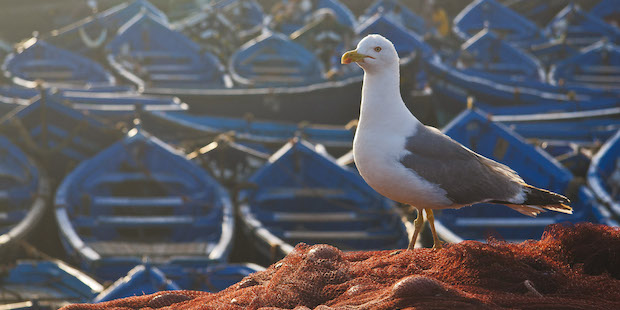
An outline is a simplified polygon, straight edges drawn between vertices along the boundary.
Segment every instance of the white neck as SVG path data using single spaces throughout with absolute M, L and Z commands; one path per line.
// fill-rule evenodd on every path
M 398 66 L 392 70 L 386 69 L 379 72 L 365 73 L 362 90 L 362 96 L 360 112 L 359 126 L 382 127 L 386 129 L 402 126 L 402 122 L 410 122 L 413 120 L 417 121 L 405 105 L 400 94 L 400 79 Z

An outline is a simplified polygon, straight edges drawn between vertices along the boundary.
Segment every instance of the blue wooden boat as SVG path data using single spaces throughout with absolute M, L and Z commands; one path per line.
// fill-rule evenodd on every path
M 240 216 L 244 233 L 267 259 L 274 260 L 289 253 L 298 242 L 304 242 L 309 244 L 326 243 L 333 245 L 343 250 L 372 250 L 402 248 L 406 247 L 408 242 L 408 231 L 412 228 L 394 204 L 374 191 L 354 172 L 339 166 L 332 158 L 316 151 L 314 146 L 302 140 L 295 139 L 273 154 L 269 161 L 247 181 L 257 185 L 252 189 L 247 189 L 240 192 Z
M 578 87 L 587 87 L 620 92 L 620 46 L 607 42 L 598 42 L 584 49 L 578 54 L 561 61 L 552 66 L 549 76 L 551 84 L 569 87 L 573 86 Z
M 227 85 L 224 69 L 217 58 L 208 52 L 203 52 L 200 46 L 181 34 L 172 30 L 158 18 L 142 11 L 120 28 L 117 36 L 106 45 L 105 50 L 108 62 L 119 74 L 136 85 L 141 89 L 150 88 L 170 89 L 181 88 L 222 88 Z
M 54 31 L 43 37 L 46 41 L 59 47 L 100 60 L 101 52 L 107 42 L 113 39 L 119 28 L 125 24 L 136 15 L 142 12 L 145 12 L 152 16 L 155 16 L 164 23 L 168 23 L 168 19 L 166 15 L 156 7 L 146 0 L 135 0 L 123 3 L 104 11 Z
M 559 163 L 570 171 L 576 178 L 585 179 L 592 158 L 593 152 L 601 145 L 595 143 L 586 145 L 569 141 L 555 140 L 546 141 L 542 140 L 530 139 L 528 142 L 538 147 L 545 152 L 554 157 Z
M 188 110 L 188 106 L 175 97 L 144 95 L 136 92 L 124 93 L 98 93 L 78 91 L 63 91 L 56 94 L 64 104 L 69 106 L 73 109 L 83 111 L 101 118 L 111 123 L 121 122 L 130 123 L 137 116 L 141 115 L 141 111 L 160 112 L 176 112 Z
M 272 16 L 271 27 L 275 30 L 286 35 L 289 35 L 304 26 L 309 18 L 316 12 L 323 9 L 328 9 L 332 11 L 340 24 L 353 28 L 355 27 L 355 16 L 347 7 L 337 0 L 315 0 L 313 1 L 283 1 L 275 5 L 272 9 Z M 308 7 L 304 7 L 307 3 Z
M 195 141 L 209 142 L 219 135 L 225 133 L 232 135 L 236 141 L 259 143 L 269 147 L 279 147 L 292 138 L 298 136 L 317 144 L 322 144 L 329 148 L 338 149 L 347 149 L 352 146 L 353 132 L 343 126 L 315 125 L 304 123 L 292 123 L 263 121 L 250 119 L 219 117 L 204 115 L 194 115 L 182 112 L 145 111 L 141 116 L 145 128 L 162 139 L 178 144 L 184 144 Z
M 227 193 L 211 176 L 166 144 L 142 130 L 132 128 L 127 136 L 90 159 L 83 162 L 65 178 L 57 190 L 55 199 L 56 213 L 62 239 L 66 249 L 72 256 L 80 261 L 82 267 L 101 279 L 115 280 L 146 258 L 155 265 L 186 261 L 197 262 L 222 261 L 226 259 L 230 249 L 234 225 L 231 202 Z
M 264 268 L 254 264 L 249 263 L 241 264 L 211 264 L 199 267 L 195 266 L 169 265 L 158 267 L 147 264 L 136 266 L 125 276 L 120 278 L 98 295 L 93 302 L 103 302 L 126 297 L 144 295 L 150 294 L 162 291 L 175 290 L 191 290 L 211 292 L 219 292 L 240 281 L 248 275 L 255 272 L 264 270 Z
M 96 295 L 103 290 L 103 286 L 99 283 L 84 273 L 60 261 L 55 260 L 37 261 L 18 261 L 16 265 L 2 274 L 0 278 L 2 285 L 0 289 L 0 299 L 4 309 L 25 309 L 56 309 L 71 303 L 82 303 L 91 302 Z
M 602 19 L 608 23 L 617 27 L 620 26 L 620 1 L 616 0 L 600 0 L 595 6 L 591 8 L 590 13 Z
M 590 145 L 605 141 L 611 137 L 620 127 L 620 107 L 613 107 L 599 110 L 591 110 L 572 112 L 567 112 L 521 115 L 502 115 L 492 116 L 493 121 L 502 123 L 523 137 L 523 138 L 541 141 L 562 141 L 582 145 Z
M 141 111 L 184 111 L 188 109 L 187 104 L 183 103 L 177 98 L 173 97 L 144 95 L 134 91 L 125 91 L 113 92 L 101 91 L 97 88 L 93 89 L 65 89 L 56 91 L 50 94 L 65 105 L 77 110 L 82 111 L 95 116 L 112 123 L 121 122 L 130 123 L 137 115 Z M 0 86 L 0 115 L 6 114 L 14 108 L 29 105 L 32 99 L 40 94 L 39 90 L 14 86 Z
M 498 33 L 505 40 L 520 47 L 525 48 L 548 41 L 546 37 L 543 33 L 536 25 L 500 3 L 493 0 L 475 0 L 456 16 L 453 23 L 453 32 L 462 39 L 467 40 L 484 29 L 488 29 Z
M 41 221 L 47 209 L 47 200 L 50 196 L 50 182 L 45 173 L 37 166 L 35 162 L 22 152 L 19 148 L 4 137 L 0 136 L 0 203 L 2 207 L 0 211 L 0 261 L 12 260 L 19 252 L 19 243 L 25 239 Z
M 545 73 L 541 65 L 535 58 L 501 39 L 491 31 L 486 29 L 473 36 L 462 45 L 458 57 L 453 60 L 455 66 L 463 73 L 470 76 L 474 76 L 497 81 L 523 82 L 524 81 L 546 81 Z
M 265 270 L 265 268 L 252 263 L 220 263 L 201 266 L 168 265 L 160 267 L 166 277 L 178 284 L 182 289 L 203 291 L 215 293 L 225 289 L 232 285 L 237 283 L 250 274 L 260 271 Z
M 11 86 L 2 85 L 0 88 L 0 118 L 16 108 L 22 106 L 26 106 L 30 104 L 31 98 L 35 97 L 40 93 L 36 89 L 26 88 L 15 86 L 9 85 Z
M 533 22 L 542 27 L 548 24 L 557 14 L 561 10 L 571 3 L 571 0 L 554 0 L 544 1 L 516 0 L 502 0 L 500 2 L 512 10 Z
M 601 19 L 581 9 L 579 5 L 571 3 L 558 13 L 553 20 L 549 23 L 545 29 L 549 37 L 561 39 L 563 43 L 578 49 L 583 48 L 604 39 L 608 41 L 616 44 L 620 43 L 620 29 L 606 23 Z
M 211 6 L 235 25 L 235 33 L 239 39 L 249 38 L 259 33 L 262 29 L 265 16 L 262 8 L 258 2 L 254 0 L 213 0 Z
M 315 83 L 297 86 L 289 85 L 256 87 L 240 85 L 232 88 L 206 89 L 177 89 L 145 88 L 145 94 L 172 96 L 180 98 L 182 102 L 187 103 L 192 114 L 205 114 L 216 116 L 239 118 L 249 116 L 255 119 L 286 122 L 299 122 L 306 121 L 311 123 L 332 124 L 341 125 L 355 119 L 359 113 L 360 91 L 363 75 L 341 76 L 333 80 L 322 79 Z
M 590 187 L 596 196 L 611 212 L 615 221 L 620 223 L 620 130 L 602 146 L 592 159 L 588 172 L 587 179 L 588 186 Z
M 46 169 L 49 175 L 55 179 L 60 179 L 79 162 L 92 156 L 121 137 L 121 133 L 115 128 L 96 119 L 82 111 L 78 111 L 61 103 L 58 98 L 46 91 L 33 99 L 29 105 L 18 107 L 0 119 L 0 130 L 5 136 L 9 137 L 24 150 L 38 160 Z
M 119 278 L 94 298 L 93 302 L 98 303 L 128 297 L 146 295 L 163 291 L 182 290 L 178 285 L 166 277 L 160 269 L 149 264 L 139 265 L 131 269 L 126 275 Z
M 324 76 L 325 70 L 322 64 L 314 54 L 306 49 L 301 45 L 292 41 L 283 34 L 266 32 L 253 40 L 246 43 L 231 56 L 229 70 L 235 82 L 250 87 L 263 87 L 309 85 L 326 80 Z
M 215 57 L 202 51 L 198 45 L 179 33 L 170 30 L 164 23 L 144 11 L 122 27 L 118 36 L 107 45 L 108 61 L 118 73 L 140 87 L 145 94 L 175 96 L 187 103 L 192 113 L 207 113 L 211 115 L 239 117 L 245 114 L 250 114 L 259 119 L 318 122 L 332 124 L 342 124 L 354 119 L 358 115 L 362 74 L 346 75 L 324 76 L 324 70 L 314 62 L 301 59 L 300 55 L 286 55 L 288 60 L 295 57 L 307 67 L 302 70 L 304 75 L 290 76 L 296 74 L 297 68 L 285 68 L 277 64 L 285 59 L 277 59 L 266 68 L 254 65 L 264 57 L 268 58 L 272 56 L 282 58 L 281 54 L 262 49 L 261 57 L 240 57 L 253 64 L 235 63 L 231 60 L 230 70 L 236 74 L 236 82 L 234 86 Z M 257 47 L 244 46 L 235 55 L 240 56 L 246 48 L 253 49 L 270 45 L 263 40 L 256 40 Z M 298 46 L 286 39 L 286 46 L 296 46 L 291 51 L 314 57 L 310 51 L 301 52 Z M 182 61 L 193 60 L 199 64 L 176 63 Z M 283 40 L 272 40 L 272 49 Z M 155 38 L 149 43 L 142 39 L 146 37 Z M 144 33 L 138 23 L 147 26 Z M 254 69 L 258 69 L 260 77 L 256 77 Z M 167 59 L 167 64 L 159 63 L 163 59 Z M 146 50 L 149 44 L 154 46 Z
M 21 45 L 16 53 L 10 54 L 4 61 L 2 68 L 6 77 L 10 79 L 16 84 L 26 87 L 33 88 L 37 86 L 37 81 L 40 80 L 47 86 L 76 86 L 87 87 L 90 85 L 102 85 L 106 86 L 115 84 L 115 78 L 99 64 L 85 57 L 63 49 L 54 46 L 44 41 L 32 38 Z
M 471 104 L 493 115 L 517 115 L 584 111 L 617 107 L 619 101 L 617 92 L 600 89 L 594 89 L 581 86 L 553 85 L 534 80 L 518 81 L 502 80 L 498 77 L 493 79 L 467 74 L 443 59 L 440 55 L 435 54 L 425 58 L 426 71 L 429 75 L 428 81 L 433 91 L 434 101 L 441 109 L 445 115 L 438 117 L 443 124 Z
M 262 31 L 263 27 L 264 14 L 261 6 L 254 0 L 220 0 L 218 1 L 212 1 L 212 4 L 207 6 L 200 11 L 172 24 L 172 28 L 183 33 L 216 55 L 226 58 L 242 43 L 257 36 Z
M 343 65 L 340 60 L 343 53 L 354 48 L 357 38 L 352 27 L 340 24 L 334 15 L 327 10 L 320 10 L 311 16 L 304 26 L 294 32 L 289 36 L 291 40 L 302 45 L 308 50 L 315 54 L 322 64 L 326 71 L 326 78 L 331 79 L 340 78 L 344 76 L 357 76 L 362 75 L 362 70 L 357 66 L 351 66 Z
M 373 4 L 366 9 L 364 13 L 359 19 L 359 23 L 365 23 L 366 20 L 371 18 L 375 15 L 382 15 L 388 17 L 392 21 L 410 30 L 419 35 L 423 36 L 429 33 L 434 33 L 436 30 L 430 27 L 427 21 L 423 18 L 414 13 L 414 12 L 397 0 L 376 0 Z
M 520 241 L 528 239 L 539 239 L 546 225 L 565 222 L 602 221 L 605 217 L 600 211 L 604 209 L 585 186 L 581 186 L 567 169 L 563 167 L 549 155 L 528 144 L 520 137 L 502 125 L 489 120 L 487 116 L 473 109 L 462 113 L 443 129 L 444 133 L 477 153 L 507 165 L 516 171 L 529 184 L 569 196 L 574 213 L 570 215 L 548 212 L 542 213 L 536 218 L 528 218 L 503 206 L 479 204 L 457 210 L 451 209 L 442 210 L 437 216 L 442 225 L 455 235 L 463 239 L 485 240 L 489 234 L 496 234 L 508 241 Z
M 389 17 L 380 14 L 376 14 L 359 23 L 355 30 L 356 33 L 361 37 L 371 34 L 380 34 L 385 37 L 393 43 L 401 59 L 411 55 L 412 53 L 416 53 L 420 55 L 429 55 L 433 53 L 433 49 L 417 34 L 400 25 Z
M 233 197 L 237 197 L 237 193 L 240 189 L 253 186 L 247 182 L 248 178 L 252 175 L 265 164 L 271 155 L 272 151 L 260 144 L 249 142 L 240 142 L 234 141 L 234 137 L 225 134 L 218 137 L 213 141 L 201 147 L 196 148 L 195 150 L 187 155 L 187 158 L 195 162 L 212 175 L 231 192 Z

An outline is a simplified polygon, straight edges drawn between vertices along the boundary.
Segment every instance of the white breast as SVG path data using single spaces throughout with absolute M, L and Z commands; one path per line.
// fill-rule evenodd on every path
M 405 126 L 401 123 L 401 127 L 394 133 L 394 126 L 390 126 L 393 131 L 358 127 L 355 136 L 353 150 L 355 163 L 361 175 L 368 184 L 379 193 L 393 200 L 421 208 L 442 208 L 449 207 L 452 203 L 446 196 L 446 192 L 438 186 L 423 179 L 414 172 L 404 167 L 399 161 L 405 153 L 404 148 L 406 138 L 415 132 L 416 124 L 410 122 L 411 126 Z

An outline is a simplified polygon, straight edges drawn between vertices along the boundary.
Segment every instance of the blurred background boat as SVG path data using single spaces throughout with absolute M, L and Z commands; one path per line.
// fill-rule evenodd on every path
M 85 269 L 96 275 L 98 279 L 114 280 L 123 275 L 134 266 L 140 264 L 145 256 L 152 263 L 157 265 L 183 261 L 207 263 L 213 261 L 225 261 L 230 251 L 234 225 L 231 202 L 228 194 L 211 176 L 160 140 L 138 129 L 134 129 L 124 138 L 80 165 L 64 179 L 55 196 L 56 215 L 64 245 L 73 258 Z
M 390 202 L 370 188 L 359 175 L 338 165 L 334 159 L 316 151 L 312 145 L 305 141 L 297 139 L 288 143 L 272 155 L 268 162 L 247 180 L 256 184 L 255 188 L 240 191 L 240 205 L 239 210 L 244 233 L 268 261 L 273 261 L 289 253 L 298 242 L 312 244 L 325 243 L 334 245 L 343 250 L 372 250 L 402 248 L 408 246 L 408 237 L 412 227 L 405 219 L 403 214 Z
M 78 111 L 61 103 L 59 98 L 55 97 L 45 90 L 38 96 L 32 99 L 30 104 L 17 107 L 0 119 L 0 131 L 37 160 L 46 168 L 49 175 L 57 182 L 80 162 L 92 156 L 121 137 L 121 132 L 82 111 Z
M 490 235 L 509 241 L 513 241 L 540 238 L 546 225 L 564 222 L 596 222 L 604 219 L 604 207 L 599 205 L 591 191 L 549 155 L 526 143 L 523 139 L 500 124 L 495 123 L 476 110 L 466 110 L 444 128 L 443 132 L 473 151 L 511 167 L 529 184 L 565 195 L 570 199 L 574 211 L 572 215 L 545 212 L 540 214 L 535 218 L 528 218 L 516 212 L 509 212 L 499 205 L 478 204 L 456 210 L 447 208 L 438 213 L 437 218 L 446 229 L 463 239 L 485 240 Z
M 37 86 L 37 82 L 41 81 L 47 87 L 64 85 L 72 87 L 79 86 L 85 87 L 92 86 L 107 86 L 115 84 L 116 79 L 98 63 L 87 58 L 69 51 L 54 46 L 36 38 L 32 38 L 20 46 L 17 53 L 8 55 L 5 59 L 2 69 L 7 77 L 11 79 L 14 83 L 21 86 L 33 88 Z
M 43 309 L 57 309 L 67 304 L 90 302 L 99 293 L 103 290 L 103 286 L 98 282 L 79 270 L 57 260 L 43 260 L 37 261 L 26 260 L 18 262 L 14 267 L 0 275 L 1 286 L 0 291 L 0 299 L 4 309 L 30 309 L 34 310 Z
M 51 184 L 44 170 L 38 167 L 37 163 L 23 153 L 19 148 L 4 137 L 0 136 L 0 263 L 9 262 L 19 256 L 21 248 L 20 243 L 24 241 L 29 237 L 45 216 L 51 192 Z
M 617 226 L 620 219 L 620 130 L 604 144 L 593 158 L 588 172 L 587 179 L 588 184 L 598 199 L 609 208 L 612 214 L 611 218 L 613 225 Z
M 248 263 L 242 264 L 213 264 L 203 268 L 187 267 L 176 265 L 167 265 L 159 267 L 148 264 L 138 265 L 128 272 L 127 275 L 120 278 L 95 297 L 93 301 L 97 303 L 127 297 L 150 294 L 165 290 L 189 290 L 213 292 L 219 292 L 240 281 L 245 277 L 252 273 L 266 269 L 255 264 Z

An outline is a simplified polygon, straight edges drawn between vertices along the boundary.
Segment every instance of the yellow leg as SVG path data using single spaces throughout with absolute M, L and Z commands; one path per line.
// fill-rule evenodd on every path
M 431 229 L 433 237 L 434 244 L 432 249 L 437 250 L 442 249 L 443 240 L 442 242 L 437 235 L 435 228 L 434 221 L 434 215 L 432 209 L 424 209 L 426 213 Z
M 411 238 L 408 248 L 408 250 L 413 250 L 415 246 L 415 245 L 418 235 L 422 229 L 424 222 L 424 220 L 423 209 L 417 209 L 416 207 L 417 213 L 417 217 L 415 221 L 414 222 L 414 232 Z

